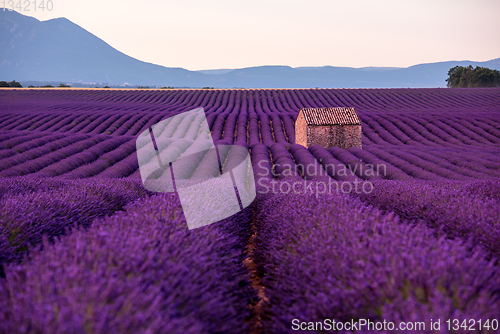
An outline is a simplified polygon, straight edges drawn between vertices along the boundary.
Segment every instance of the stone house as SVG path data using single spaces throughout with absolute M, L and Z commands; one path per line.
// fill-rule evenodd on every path
M 340 107 L 336 108 L 304 108 L 300 110 L 295 125 L 295 135 L 296 143 L 304 146 L 307 148 L 313 145 L 319 145 L 326 148 L 334 146 L 346 149 L 353 147 L 357 147 L 362 148 L 362 130 L 361 123 L 354 108 L 349 108 Z

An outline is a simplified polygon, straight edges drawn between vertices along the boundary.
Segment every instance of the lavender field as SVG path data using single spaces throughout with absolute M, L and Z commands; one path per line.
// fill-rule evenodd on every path
M 0 333 L 295 333 L 310 327 L 293 328 L 294 320 L 314 323 L 329 319 L 345 323 L 361 319 L 399 323 L 424 322 L 426 327 L 407 331 L 417 333 L 498 333 L 500 329 L 500 88 L 439 89 L 374 89 L 144 90 L 62 89 L 2 89 L 0 98 Z M 252 205 L 222 222 L 188 231 L 178 195 L 148 192 L 142 184 L 136 151 L 137 136 L 163 119 L 203 106 L 215 144 L 239 145 L 249 149 L 258 193 Z M 363 148 L 346 149 L 296 145 L 294 123 L 301 108 L 355 107 L 362 124 Z M 396 329 L 375 330 L 367 327 L 336 332 L 393 333 Z M 440 321 L 440 330 L 430 328 L 430 321 Z M 189 123 L 169 131 L 187 131 Z M 352 184 L 359 184 L 364 191 L 353 191 Z M 303 185 L 299 193 L 294 192 L 293 184 Z M 316 327 L 308 332 L 331 332 Z

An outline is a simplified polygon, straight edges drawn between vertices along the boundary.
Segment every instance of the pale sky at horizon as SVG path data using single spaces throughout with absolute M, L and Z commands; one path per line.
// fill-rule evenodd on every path
M 140 60 L 169 67 L 182 67 L 190 70 L 236 68 L 266 65 L 311 66 L 336 66 L 365 67 L 369 66 L 404 67 L 422 63 L 455 60 L 484 61 L 500 57 L 500 0 L 390 0 L 378 1 L 362 0 L 344 1 L 312 0 L 306 1 L 284 0 L 216 0 L 210 1 L 194 0 L 172 1 L 150 0 L 53 0 L 53 11 L 20 12 L 41 20 L 64 17 L 79 25 L 122 52 Z

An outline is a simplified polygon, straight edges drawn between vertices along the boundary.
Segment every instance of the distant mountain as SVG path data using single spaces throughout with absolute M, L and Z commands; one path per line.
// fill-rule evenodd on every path
M 234 70 L 235 69 L 213 69 L 209 70 L 201 70 L 195 71 L 199 73 L 210 74 L 214 74 L 216 75 L 225 74 Z
M 12 78 L 16 80 L 76 82 L 89 82 L 119 84 L 129 83 L 134 84 L 162 84 L 169 85 L 172 78 L 176 85 L 187 86 L 198 80 L 202 82 L 203 74 L 179 68 L 168 68 L 140 61 L 118 51 L 97 37 L 65 18 L 59 18 L 41 22 L 36 19 L 22 15 L 14 11 L 0 11 L 0 74 L 1 80 Z
M 406 87 L 444 87 L 448 69 L 457 65 L 483 66 L 500 70 L 500 58 L 484 62 L 460 61 L 452 61 L 417 65 L 406 68 L 373 67 L 357 68 L 324 66 L 318 67 L 261 66 L 232 70 L 228 69 L 193 71 L 180 68 L 170 68 L 140 61 L 124 54 L 74 23 L 64 18 L 42 21 L 11 11 L 0 11 L 0 80 L 35 81 L 74 83 L 104 83 L 112 85 L 136 85 L 188 87 L 243 88 L 319 88 Z

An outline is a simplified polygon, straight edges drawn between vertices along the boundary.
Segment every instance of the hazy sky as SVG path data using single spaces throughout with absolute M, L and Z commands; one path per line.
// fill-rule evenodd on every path
M 192 70 L 223 68 L 237 68 L 264 65 L 315 66 L 325 65 L 358 67 L 373 66 L 388 66 L 405 67 L 420 63 L 454 60 L 468 60 L 483 61 L 500 57 L 500 0 L 345 0 L 341 1 L 329 0 L 176 0 L 53 0 L 53 11 L 20 12 L 44 20 L 59 17 L 65 17 L 102 39 L 118 50 L 137 59 L 170 67 L 181 67 Z

